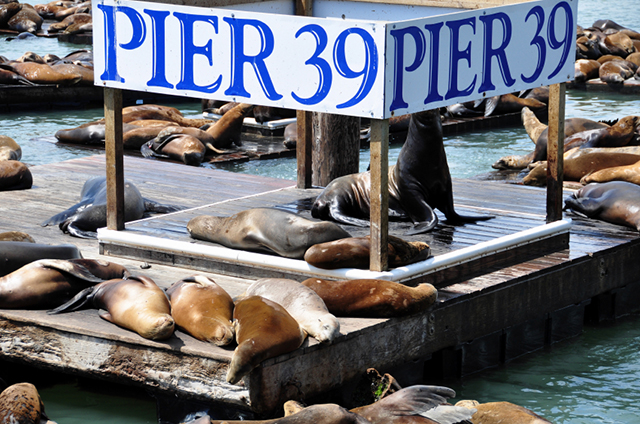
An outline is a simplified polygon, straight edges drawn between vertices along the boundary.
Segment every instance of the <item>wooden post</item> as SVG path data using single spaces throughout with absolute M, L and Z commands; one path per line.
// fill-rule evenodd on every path
M 325 186 L 338 177 L 348 174 L 359 172 L 360 133 L 359 128 L 359 118 L 355 117 L 323 113 L 313 113 L 312 178 L 312 184 L 316 186 Z
M 106 173 L 107 189 L 107 228 L 111 230 L 124 230 L 124 183 L 123 158 L 122 90 L 110 88 L 104 87 L 105 126 Z
M 388 200 L 389 196 L 388 181 L 388 155 L 389 133 L 389 120 L 371 119 L 371 126 L 370 155 L 371 191 L 370 238 L 370 271 L 384 271 L 388 269 Z
M 547 222 L 552 222 L 562 219 L 563 197 L 563 166 L 565 111 L 565 98 L 566 88 L 565 83 L 550 85 L 549 110 L 549 117 L 547 159 Z
M 313 139 L 312 122 L 312 112 L 298 110 L 296 115 L 297 129 L 297 142 L 296 146 L 297 168 L 297 188 L 305 189 L 312 187 L 312 143 Z

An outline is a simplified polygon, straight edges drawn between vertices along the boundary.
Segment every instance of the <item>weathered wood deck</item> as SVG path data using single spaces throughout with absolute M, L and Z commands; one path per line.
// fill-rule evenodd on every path
M 189 397 L 261 412 L 272 411 L 287 399 L 312 400 L 358 378 L 369 367 L 393 372 L 403 385 L 468 374 L 498 364 L 580 332 L 585 316 L 603 320 L 637 310 L 640 293 L 640 246 L 637 232 L 609 224 L 573 217 L 569 246 L 551 253 L 539 253 L 505 262 L 480 264 L 471 277 L 443 274 L 437 282 L 440 299 L 431 310 L 399 319 L 341 319 L 341 335 L 332 346 L 321 345 L 309 338 L 299 350 L 264 362 L 238 387 L 223 382 L 234 347 L 218 348 L 196 340 L 178 331 L 168 342 L 151 342 L 100 319 L 94 309 L 50 317 L 42 311 L 0 310 L 0 358 L 141 386 Z M 136 184 L 144 196 L 162 202 L 206 209 L 128 224 L 126 231 L 145 232 L 177 239 L 185 238 L 183 222 L 190 215 L 207 211 L 230 214 L 246 207 L 280 205 L 306 214 L 304 199 L 313 198 L 319 191 L 294 189 L 294 182 L 232 173 L 125 156 L 125 178 Z M 28 190 L 0 194 L 0 231 L 19 230 L 30 233 L 39 243 L 75 243 L 86 257 L 112 260 L 151 277 L 163 288 L 185 276 L 201 273 L 212 277 L 233 296 L 241 294 L 252 280 L 187 268 L 187 262 L 176 266 L 155 256 L 135 259 L 100 255 L 97 241 L 71 238 L 56 227 L 42 228 L 37 224 L 77 202 L 83 182 L 91 176 L 104 174 L 105 158 L 101 155 L 31 168 L 35 186 Z M 494 220 L 457 227 L 442 224 L 424 238 L 438 255 L 544 222 L 545 192 L 540 189 L 494 182 L 463 180 L 454 182 L 454 195 L 459 213 L 494 214 Z M 393 224 L 391 233 L 402 231 L 408 224 Z M 140 269 L 145 261 L 151 262 L 151 269 Z M 348 229 L 354 236 L 363 230 Z M 260 268 L 251 277 L 260 277 Z

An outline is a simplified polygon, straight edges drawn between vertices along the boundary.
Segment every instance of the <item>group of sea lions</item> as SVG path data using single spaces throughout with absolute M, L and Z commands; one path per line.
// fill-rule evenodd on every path
M 84 50 L 79 50 L 68 54 L 62 58 L 52 54 L 41 56 L 33 52 L 27 52 L 15 60 L 10 60 L 4 56 L 0 56 L 0 84 L 13 85 L 70 85 L 93 86 L 94 82 L 92 51 Z
M 21 190 L 31 188 L 33 183 L 33 177 L 27 165 L 21 162 L 22 154 L 22 150 L 20 146 L 15 140 L 8 136 L 0 135 L 0 191 Z
M 92 31 L 91 1 L 79 2 L 64 0 L 57 0 L 49 3 L 32 5 L 27 3 L 20 3 L 16 0 L 3 0 L 0 4 L 0 29 L 6 29 L 16 31 L 22 34 L 26 33 L 33 34 L 40 33 L 45 19 L 52 19 L 60 22 L 49 25 L 48 33 L 62 32 L 71 34 Z
M 5 1 L 0 4 L 0 29 L 7 29 L 23 33 L 25 32 L 34 34 L 41 29 L 43 23 L 43 19 L 35 8 L 31 4 L 25 3 L 20 3 L 17 1 Z
M 598 78 L 604 82 L 614 84 L 620 84 L 631 78 L 640 79 L 640 33 L 636 31 L 622 26 L 610 20 L 597 20 L 590 28 L 577 27 L 575 74 L 575 83 L 581 83 Z

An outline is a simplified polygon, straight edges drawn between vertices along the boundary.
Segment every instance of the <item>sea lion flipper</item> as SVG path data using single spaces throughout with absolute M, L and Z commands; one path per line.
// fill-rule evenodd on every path
M 143 198 L 145 208 L 145 212 L 164 213 L 168 213 L 180 211 L 186 209 L 185 207 L 176 205 L 169 205 L 161 204 L 152 200 L 145 198 Z
M 438 223 L 438 217 L 434 214 L 432 220 L 428 221 L 419 222 L 415 224 L 411 229 L 404 233 L 404 235 L 415 235 L 425 233 L 433 229 Z
M 346 214 L 339 208 L 337 204 L 333 203 L 330 208 L 329 216 L 336 221 L 344 224 L 357 226 L 362 227 L 366 227 L 370 225 L 369 221 L 362 219 L 353 217 Z
M 58 225 L 77 213 L 81 208 L 90 206 L 92 204 L 92 200 L 83 200 L 75 205 L 62 212 L 61 212 L 42 222 L 40 225 L 44 227 L 51 225 Z
M 103 319 L 112 323 L 117 324 L 114 320 L 112 316 L 109 312 L 105 311 L 101 311 L 99 314 L 99 316 Z
M 65 312 L 72 312 L 78 310 L 84 306 L 91 301 L 92 296 L 97 286 L 91 286 L 81 291 L 69 301 L 61 305 L 56 308 L 47 311 L 47 314 L 57 314 Z
M 67 223 L 66 221 L 60 224 L 62 230 L 68 233 L 73 236 L 80 238 L 89 239 L 97 239 L 97 232 L 93 231 L 83 230 L 79 228 L 75 225 L 73 221 Z M 63 227 L 64 224 L 64 229 Z
M 98 283 L 104 281 L 102 278 L 97 277 L 93 274 L 84 266 L 82 264 L 62 259 L 42 259 L 38 261 L 39 265 L 45 268 L 54 269 L 58 271 L 67 273 L 79 279 L 94 283 Z

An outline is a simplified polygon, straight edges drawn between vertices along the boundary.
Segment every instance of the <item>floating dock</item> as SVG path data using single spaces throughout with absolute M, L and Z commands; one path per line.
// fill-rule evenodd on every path
M 624 83 L 618 84 L 611 84 L 601 81 L 599 77 L 582 83 L 569 82 L 566 87 L 570 89 L 581 90 L 589 92 L 614 93 L 634 95 L 640 94 L 640 80 L 632 78 L 625 80 Z
M 438 286 L 439 299 L 432 309 L 406 317 L 387 319 L 340 318 L 341 336 L 331 345 L 321 345 L 310 337 L 298 351 L 265 361 L 238 385 L 226 384 L 225 375 L 234 347 L 217 347 L 196 340 L 178 330 L 166 343 L 149 341 L 100 319 L 95 309 L 50 316 L 43 311 L 0 310 L 0 357 L 5 360 L 138 386 L 187 400 L 195 400 L 266 414 L 276 411 L 286 399 L 312 401 L 341 393 L 338 389 L 357 381 L 369 366 L 394 375 L 402 385 L 460 377 L 510 360 L 581 332 L 584 319 L 605 320 L 638 310 L 640 295 L 640 244 L 636 230 L 570 215 L 570 231 L 560 229 L 550 238 L 514 245 L 469 262 L 458 263 L 420 278 Z M 153 249 L 117 241 L 76 239 L 64 234 L 56 227 L 39 227 L 40 222 L 76 203 L 85 179 L 105 173 L 105 156 L 98 155 L 59 163 L 32 167 L 34 186 L 31 190 L 3 192 L 0 204 L 0 231 L 18 230 L 29 233 L 40 243 L 75 243 L 87 258 L 101 258 L 120 263 L 136 273 L 148 275 L 164 289 L 181 278 L 198 273 L 211 277 L 236 297 L 256 278 L 274 275 L 273 267 L 257 265 L 246 267 L 223 265 L 174 248 Z M 119 234 L 164 239 L 196 246 L 206 244 L 185 237 L 185 221 L 191 216 L 204 213 L 229 214 L 252 207 L 275 206 L 307 215 L 310 202 L 319 190 L 298 190 L 294 182 L 130 157 L 124 157 L 125 178 L 136 184 L 144 196 L 163 203 L 179 204 L 192 209 L 131 223 Z M 545 190 L 493 181 L 454 180 L 454 197 L 459 213 L 494 215 L 495 219 L 456 227 L 440 223 L 433 232 L 419 237 L 430 244 L 436 259 L 545 225 Z M 392 223 L 390 233 L 402 235 L 408 224 Z M 288 270 L 283 275 L 301 280 L 307 277 Z M 366 230 L 344 227 L 355 236 Z

